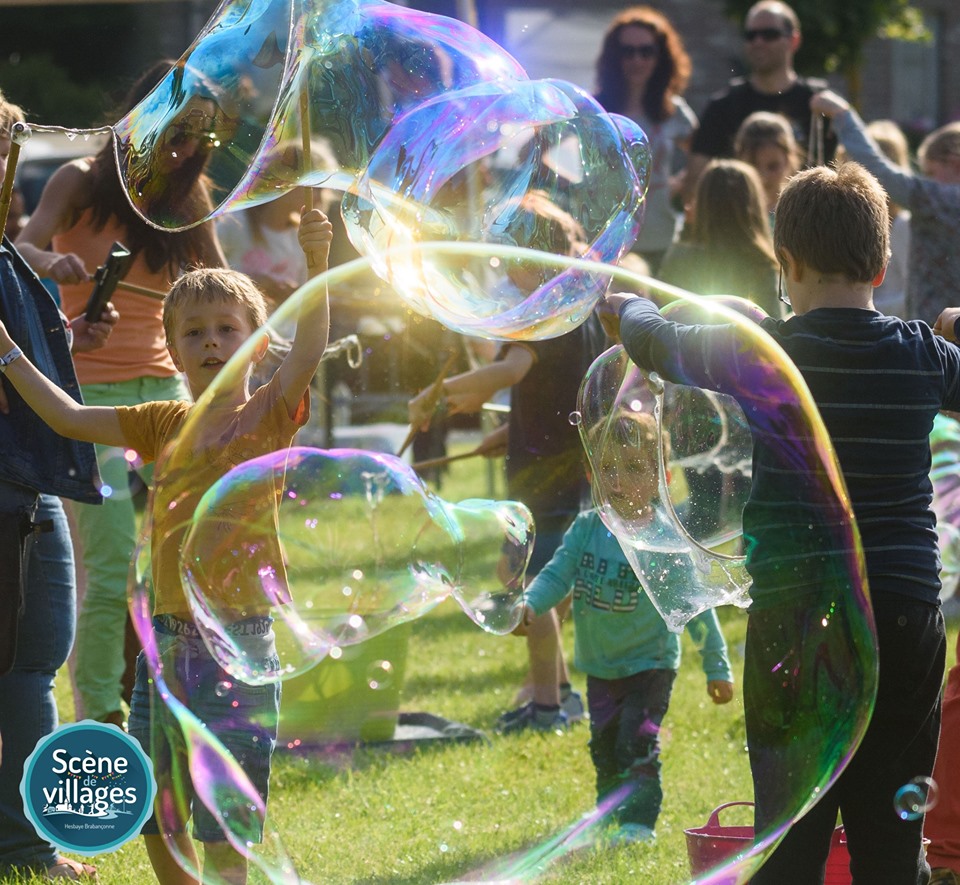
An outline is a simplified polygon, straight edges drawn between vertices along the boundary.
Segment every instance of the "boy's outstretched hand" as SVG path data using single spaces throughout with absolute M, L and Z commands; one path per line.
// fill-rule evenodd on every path
M 851 109 L 849 103 L 839 95 L 830 90 L 823 90 L 812 97 L 810 101 L 810 108 L 813 113 L 822 115 L 832 119 L 838 115 Z
M 631 293 L 608 293 L 598 303 L 595 309 L 596 314 L 607 336 L 616 343 L 620 342 L 619 332 L 620 328 L 620 309 L 624 303 L 639 296 Z
M 520 604 L 522 610 L 520 620 L 517 626 L 513 629 L 512 634 L 519 636 L 526 636 L 531 623 L 537 616 L 535 612 L 526 602 Z
M 732 700 L 734 692 L 733 683 L 725 680 L 710 680 L 707 684 L 707 691 L 714 704 L 720 705 L 728 703 Z
M 329 259 L 330 247 L 333 237 L 333 227 L 327 216 L 319 209 L 308 210 L 302 207 L 298 236 L 300 245 L 307 258 L 309 268 L 312 275 L 325 272 L 329 266 Z
M 938 317 L 933 326 L 933 331 L 942 336 L 945 340 L 956 343 L 957 342 L 956 327 L 957 320 L 960 319 L 960 308 L 956 307 L 944 309 Z

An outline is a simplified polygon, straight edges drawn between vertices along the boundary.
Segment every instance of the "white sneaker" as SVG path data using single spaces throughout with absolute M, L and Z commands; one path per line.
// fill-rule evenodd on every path
M 581 694 L 576 691 L 571 691 L 567 697 L 561 701 L 561 710 L 566 716 L 567 723 L 571 724 L 582 721 L 586 718 L 585 708 Z

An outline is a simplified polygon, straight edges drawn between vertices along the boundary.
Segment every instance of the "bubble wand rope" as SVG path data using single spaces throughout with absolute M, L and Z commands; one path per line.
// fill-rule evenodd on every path
M 451 350 L 443 367 L 435 380 L 432 384 L 426 402 L 427 410 L 432 414 L 440 400 L 447 372 L 451 369 L 456 356 L 455 352 Z M 397 457 L 402 456 L 413 441 L 420 428 L 411 425 L 407 435 L 397 453 Z
M 11 144 L 4 179 L 0 191 L 0 235 L 4 231 L 12 199 L 13 184 L 21 147 L 21 143 L 18 137 L 23 138 L 29 137 L 29 128 L 24 124 L 19 122 L 14 124 L 11 129 Z

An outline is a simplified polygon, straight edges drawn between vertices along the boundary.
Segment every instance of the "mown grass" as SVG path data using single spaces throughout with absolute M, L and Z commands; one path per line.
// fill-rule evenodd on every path
M 493 735 L 492 726 L 498 714 L 510 706 L 527 670 L 524 641 L 485 634 L 449 600 L 410 627 L 400 705 L 404 711 L 426 711 L 487 731 L 487 742 L 424 747 L 404 755 L 365 747 L 337 755 L 278 750 L 274 760 L 268 817 L 304 881 L 329 885 L 424 885 L 479 877 L 481 869 L 493 880 L 498 860 L 523 858 L 594 807 L 593 772 L 587 747 L 588 727 L 582 724 L 560 734 Z M 726 707 L 715 707 L 708 699 L 697 653 L 685 639 L 684 659 L 663 731 L 664 803 L 655 844 L 579 851 L 537 873 L 541 882 L 670 885 L 690 879 L 683 829 L 702 825 L 712 809 L 724 802 L 751 798 L 739 688 L 745 616 L 737 610 L 722 610 L 721 614 L 737 678 L 737 699 Z M 103 884 L 138 885 L 154 880 L 140 839 L 116 851 L 95 858 Z M 487 492 L 482 463 L 467 461 L 452 465 L 440 493 L 450 501 Z M 70 719 L 72 705 L 65 673 L 58 686 L 64 719 Z M 724 823 L 749 823 L 746 809 L 725 819 Z M 564 643 L 572 661 L 572 628 L 564 628 Z M 575 687 L 583 691 L 584 679 L 574 672 Z

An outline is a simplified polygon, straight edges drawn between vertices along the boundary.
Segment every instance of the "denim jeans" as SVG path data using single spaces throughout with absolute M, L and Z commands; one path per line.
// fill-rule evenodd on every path
M 55 675 L 68 656 L 75 632 L 75 600 L 74 563 L 68 525 L 60 500 L 54 496 L 40 495 L 36 521 L 53 520 L 54 531 L 35 534 L 30 550 L 25 587 L 25 609 L 19 623 L 17 651 L 14 667 L 7 675 L 0 677 L 0 734 L 3 742 L 0 769 L 0 868 L 11 866 L 46 868 L 57 857 L 54 847 L 39 837 L 34 827 L 25 817 L 19 788 L 25 760 L 41 738 L 56 729 L 58 717 L 53 688 Z M 33 490 L 0 481 L 0 501 L 4 507 L 29 506 L 37 497 Z
M 276 744 L 281 689 L 279 682 L 249 686 L 222 669 L 210 653 L 195 623 L 167 615 L 154 616 L 153 626 L 167 689 L 222 743 L 266 804 L 268 797 L 271 760 Z M 185 808 L 193 811 L 193 837 L 204 843 L 224 842 L 227 838 L 224 829 L 196 794 L 187 766 L 188 750 L 181 724 L 155 691 L 143 651 L 138 658 L 128 729 L 152 759 L 159 790 L 156 806 L 164 810 L 160 820 L 153 814 L 142 827 L 142 835 L 185 832 L 187 822 L 177 817 Z M 244 655 L 254 670 L 279 670 L 271 619 L 253 617 L 240 623 L 257 627 L 246 644 Z M 261 819 L 230 807 L 236 799 L 222 782 L 226 816 L 233 812 L 229 825 L 235 836 L 253 843 L 261 843 L 263 835 Z M 171 789 L 184 804 L 169 801 Z
M 639 824 L 654 830 L 661 809 L 662 797 L 659 731 L 668 708 L 676 671 L 669 669 L 654 669 L 639 672 L 628 677 L 610 680 L 588 676 L 587 687 L 591 734 L 589 748 L 596 772 L 597 805 L 621 789 L 626 791 L 610 815 L 619 823 Z

